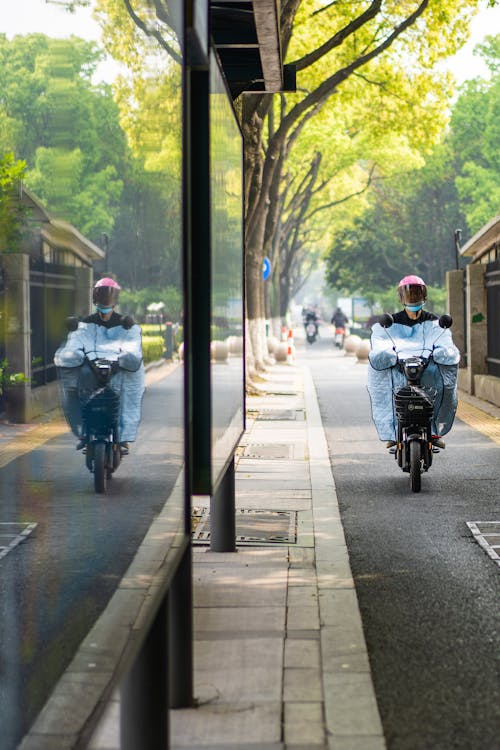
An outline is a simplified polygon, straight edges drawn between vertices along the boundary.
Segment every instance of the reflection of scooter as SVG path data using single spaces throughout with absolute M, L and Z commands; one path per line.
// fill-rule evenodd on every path
M 68 346 L 63 346 L 56 352 L 55 361 L 60 382 L 63 408 L 67 420 L 73 432 L 80 440 L 79 449 L 83 448 L 87 468 L 94 474 L 94 488 L 97 493 L 105 493 L 108 481 L 119 466 L 122 456 L 127 452 L 125 443 L 121 443 L 121 406 L 124 395 L 123 379 L 127 374 L 127 365 L 135 367 L 128 372 L 138 372 L 142 359 L 138 359 L 135 354 L 124 352 L 121 345 L 127 333 L 134 325 L 132 318 L 124 317 L 120 326 L 111 329 L 116 338 L 104 338 L 98 350 L 85 345 L 94 341 L 93 335 L 88 333 L 87 327 L 80 329 L 77 318 L 68 319 L 69 336 L 81 335 L 77 345 L 74 341 Z
M 337 326 L 335 329 L 334 343 L 337 348 L 342 349 L 344 344 L 345 334 L 345 328 L 342 326 Z
M 404 359 L 397 357 L 396 367 L 405 375 L 407 384 L 395 391 L 393 395 L 395 412 L 397 419 L 397 445 L 390 451 L 394 453 L 399 466 L 403 471 L 409 473 L 411 490 L 418 493 L 421 488 L 421 474 L 429 469 L 432 463 L 433 453 L 439 453 L 439 449 L 433 445 L 431 425 L 437 388 L 422 385 L 420 379 L 431 361 L 438 336 L 427 356 L 422 352 Z M 393 325 L 392 315 L 384 314 L 379 320 L 380 325 L 386 330 Z M 442 315 L 439 320 L 440 327 L 446 329 L 452 326 L 452 318 L 448 315 Z
M 86 466 L 94 475 L 94 488 L 97 493 L 105 493 L 107 481 L 118 467 L 121 459 L 119 432 L 120 395 L 110 387 L 111 376 L 119 370 L 117 361 L 111 361 L 101 358 L 93 360 L 85 359 L 80 375 L 79 391 L 82 414 L 82 439 L 85 443 Z

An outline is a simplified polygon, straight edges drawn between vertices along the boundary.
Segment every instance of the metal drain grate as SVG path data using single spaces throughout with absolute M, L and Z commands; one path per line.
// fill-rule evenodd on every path
M 467 522 L 467 525 L 471 531 L 475 540 L 498 565 L 500 565 L 500 521 L 477 521 L 475 522 Z
M 300 409 L 292 410 L 283 410 L 263 409 L 258 411 L 257 421 L 304 421 L 304 411 Z
M 236 513 L 236 543 L 241 544 L 295 544 L 297 540 L 297 511 L 238 509 Z M 210 516 L 207 508 L 194 508 L 192 515 L 192 541 L 199 544 L 210 544 Z
M 37 523 L 0 522 L 0 560 L 4 557 L 18 545 L 27 539 L 27 538 L 37 526 Z
M 244 456 L 248 458 L 277 459 L 288 459 L 292 458 L 293 445 L 288 444 L 284 444 L 270 443 L 272 444 L 249 443 L 246 448 Z

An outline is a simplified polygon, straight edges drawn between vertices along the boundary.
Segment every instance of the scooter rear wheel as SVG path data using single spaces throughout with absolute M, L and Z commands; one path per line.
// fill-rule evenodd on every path
M 95 492 L 101 494 L 106 492 L 107 479 L 106 460 L 106 447 L 105 443 L 96 443 L 94 446 L 94 484 Z
M 421 443 L 417 440 L 411 440 L 409 447 L 409 454 L 410 484 L 412 492 L 419 492 L 421 489 Z

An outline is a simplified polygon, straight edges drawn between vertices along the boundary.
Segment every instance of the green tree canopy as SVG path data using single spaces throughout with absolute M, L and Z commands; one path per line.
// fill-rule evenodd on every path
M 500 199 L 500 35 L 488 37 L 476 50 L 484 59 L 490 70 L 491 76 L 488 80 L 475 79 L 465 83 L 452 113 L 450 141 L 455 155 L 456 171 L 456 186 L 466 219 L 469 233 L 473 234 L 483 225 L 499 213 Z
M 442 141 L 426 154 L 423 167 L 375 185 L 370 194 L 368 207 L 347 226 L 336 232 L 326 258 L 328 284 L 350 292 L 359 291 L 369 294 L 375 289 L 389 288 L 405 273 L 416 272 L 432 284 L 443 285 L 446 271 L 455 267 L 454 232 L 459 227 L 465 240 L 497 214 L 500 203 L 499 150 L 500 83 L 498 77 L 499 37 L 490 37 L 478 50 L 487 59 L 492 75 L 487 80 L 477 79 L 466 82 L 452 110 L 449 130 L 445 131 Z
M 99 241 L 101 231 L 111 232 L 118 213 L 122 182 L 118 176 L 118 170 L 125 160 L 125 140 L 119 128 L 117 112 L 109 86 L 93 86 L 91 77 L 102 54 L 93 43 L 73 37 L 66 39 L 52 39 L 40 34 L 30 34 L 8 41 L 4 35 L 0 36 L 0 54 L 3 88 L 0 103 L 0 143 L 4 149 L 11 149 L 25 160 L 27 165 L 25 180 L 52 213 L 72 223 L 94 241 Z
M 0 156 L 0 252 L 13 252 L 16 248 L 16 243 L 23 231 L 23 214 L 18 198 L 18 189 L 26 168 L 26 163 L 15 159 L 13 153 L 6 153 Z

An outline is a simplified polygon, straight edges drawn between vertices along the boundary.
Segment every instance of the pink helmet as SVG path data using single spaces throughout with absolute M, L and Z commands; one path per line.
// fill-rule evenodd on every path
M 415 275 L 408 275 L 401 279 L 398 285 L 398 288 L 405 286 L 415 285 L 416 286 L 421 286 L 425 287 L 426 285 L 424 281 L 419 277 Z
M 413 302 L 425 302 L 427 295 L 427 288 L 423 279 L 415 275 L 408 275 L 401 279 L 398 285 L 398 292 L 400 300 L 403 304 L 407 303 L 411 300 Z
M 111 277 L 104 277 L 96 282 L 93 291 L 93 300 L 94 304 L 103 306 L 104 307 L 113 307 L 118 303 L 119 293 L 121 288 L 117 282 Z

